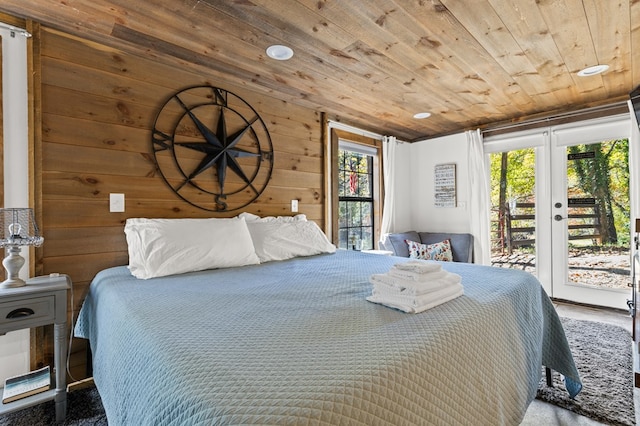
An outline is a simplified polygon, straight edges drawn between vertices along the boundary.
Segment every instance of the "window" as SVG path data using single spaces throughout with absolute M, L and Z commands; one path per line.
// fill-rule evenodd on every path
M 381 215 L 381 187 L 380 183 L 381 169 L 380 155 L 381 141 L 348 133 L 343 131 L 333 130 L 332 135 L 332 203 L 332 240 L 339 248 L 354 250 L 364 250 L 377 248 Z
M 339 205 L 338 209 L 339 247 L 352 250 L 373 249 L 374 245 L 374 224 L 373 171 L 373 156 L 351 150 L 341 143 L 338 155 L 338 185 Z

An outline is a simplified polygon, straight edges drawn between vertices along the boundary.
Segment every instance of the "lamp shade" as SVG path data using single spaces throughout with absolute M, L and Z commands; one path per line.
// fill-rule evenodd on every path
M 25 246 L 39 246 L 43 243 L 44 239 L 40 234 L 39 230 L 34 217 L 33 209 L 29 208 L 4 208 L 0 210 L 0 247 Z

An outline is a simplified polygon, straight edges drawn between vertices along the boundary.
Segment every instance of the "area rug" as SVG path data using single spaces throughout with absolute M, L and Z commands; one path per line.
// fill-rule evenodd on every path
M 67 417 L 63 423 L 58 423 L 58 425 L 71 426 L 108 426 L 107 420 L 101 400 L 96 388 L 93 386 L 73 391 L 68 393 L 68 404 Z M 0 426 L 47 426 L 56 425 L 55 418 L 55 408 L 52 400 L 48 402 L 29 408 L 11 413 L 6 415 L 0 415 Z
M 635 425 L 632 342 L 630 333 L 621 327 L 597 322 L 562 318 L 561 319 L 572 353 L 583 384 L 583 389 L 574 400 L 570 399 L 559 374 L 553 373 L 554 384 L 552 388 L 546 386 L 544 374 L 537 393 L 537 398 L 606 424 L 615 425 Z

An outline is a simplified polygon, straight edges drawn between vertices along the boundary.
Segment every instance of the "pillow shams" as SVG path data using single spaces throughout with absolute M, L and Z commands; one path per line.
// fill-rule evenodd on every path
M 307 221 L 306 215 L 302 214 L 298 214 L 294 216 L 281 216 L 275 217 L 273 216 L 261 217 L 251 213 L 244 212 L 236 216 L 240 218 L 244 218 L 247 223 L 258 222 L 276 222 L 281 223 L 286 222 Z
M 410 258 L 428 260 L 453 261 L 453 256 L 449 239 L 444 240 L 444 241 L 432 244 L 423 244 L 409 240 L 405 240 L 408 246 Z
M 259 263 L 247 226 L 243 218 L 219 219 L 155 219 L 133 218 L 126 221 L 125 230 L 129 256 L 129 269 L 135 277 L 143 279 L 209 269 L 240 266 Z
M 247 223 L 256 252 L 261 262 L 265 262 L 288 259 L 301 256 L 307 256 L 325 253 L 334 253 L 337 249 L 328 239 L 315 222 L 309 221 L 256 221 Z

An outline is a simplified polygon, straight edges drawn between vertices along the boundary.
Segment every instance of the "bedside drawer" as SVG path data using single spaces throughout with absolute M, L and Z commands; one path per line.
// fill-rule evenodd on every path
M 35 297 L 19 300 L 0 302 L 0 331 L 10 329 L 15 325 L 17 329 L 34 327 L 43 324 L 48 324 L 52 323 L 55 317 L 55 295 L 46 295 L 48 296 Z

